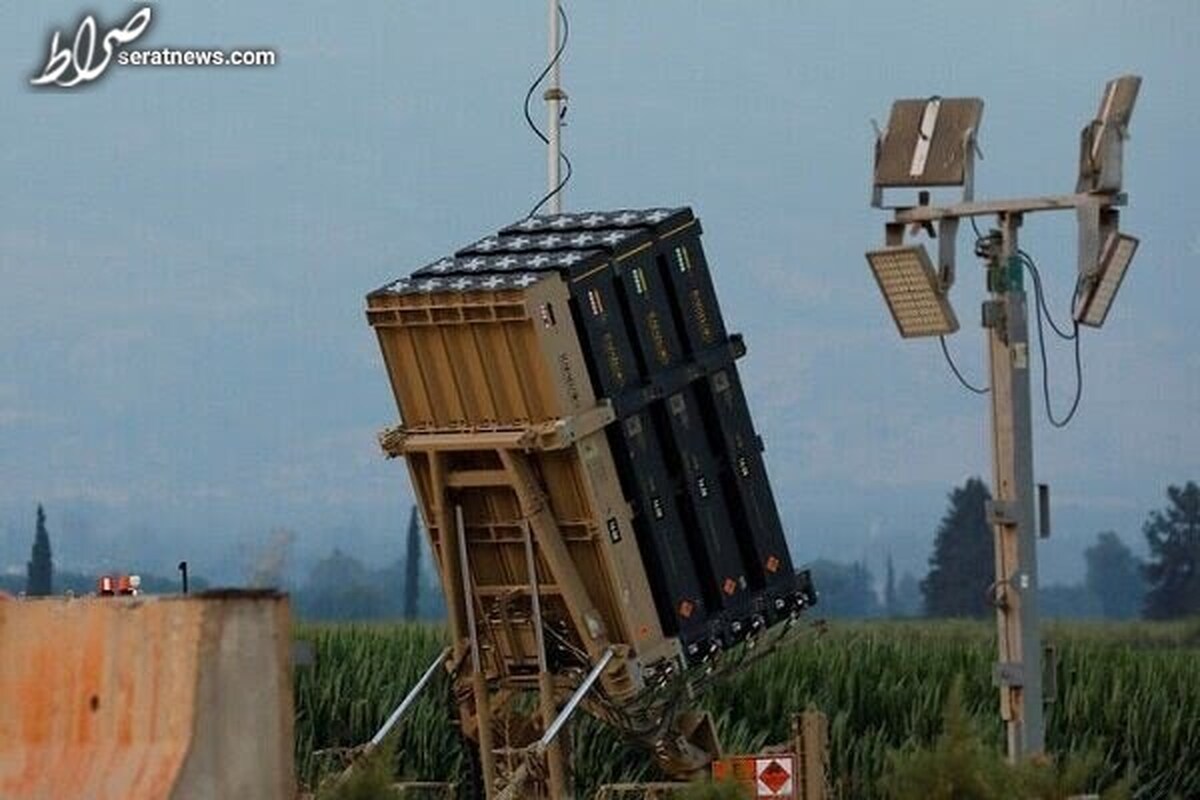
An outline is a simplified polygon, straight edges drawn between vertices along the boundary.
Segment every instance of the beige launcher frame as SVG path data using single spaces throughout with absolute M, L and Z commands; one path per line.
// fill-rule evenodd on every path
M 403 423 L 379 436 L 386 454 L 406 459 L 447 600 L 460 719 L 465 734 L 478 741 L 487 796 L 528 781 L 524 796 L 567 796 L 568 761 L 557 743 L 529 758 L 562 703 L 582 681 L 582 672 L 612 653 L 585 708 L 612 721 L 653 677 L 683 668 L 678 640 L 663 634 L 603 427 L 615 418 L 610 406 L 594 396 L 571 318 L 566 284 L 553 273 L 520 290 L 414 293 L 377 292 L 368 298 L 367 317 L 376 332 Z M 692 774 L 719 751 L 708 720 L 684 713 L 648 738 L 671 773 Z M 578 654 L 576 665 L 547 667 L 543 631 L 555 636 L 559 651 Z M 537 711 L 526 711 L 516 697 L 532 691 L 539 695 Z

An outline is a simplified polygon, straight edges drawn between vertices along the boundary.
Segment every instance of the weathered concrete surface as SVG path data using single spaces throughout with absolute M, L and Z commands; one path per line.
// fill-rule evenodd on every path
M 274 595 L 229 593 L 213 597 L 163 598 L 43 599 L 0 602 L 0 800 L 240 800 L 291 800 L 295 797 L 289 615 L 286 598 Z

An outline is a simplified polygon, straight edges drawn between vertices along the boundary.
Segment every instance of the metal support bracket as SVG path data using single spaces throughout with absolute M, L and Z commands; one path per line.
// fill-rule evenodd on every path
M 938 254 L 938 264 L 940 287 L 944 294 L 953 286 L 955 278 L 956 241 L 959 222 L 958 218 L 945 218 L 937 222 Z
M 1097 205 L 1082 205 L 1076 209 L 1078 228 L 1078 251 L 1077 274 L 1080 283 L 1093 281 L 1099 269 L 1101 252 L 1105 242 L 1119 231 L 1119 209 L 1111 206 Z
M 402 424 L 388 428 L 378 434 L 378 441 L 386 457 L 395 458 L 410 452 L 499 449 L 520 450 L 556 450 L 568 447 L 580 439 L 600 430 L 617 418 L 610 401 L 602 400 L 596 406 L 571 416 L 517 428 L 506 427 L 486 428 L 471 427 L 427 430 L 408 430 Z
M 547 749 L 576 710 L 583 699 L 587 695 L 615 655 L 614 649 L 609 647 L 605 651 L 544 733 L 534 747 L 540 755 Z
M 1008 662 L 996 662 L 993 666 L 993 685 L 997 687 L 1018 688 L 1024 686 L 1024 669 L 1021 664 Z
M 1049 538 L 1051 534 L 1050 509 L 1050 489 L 1048 484 L 1042 483 L 1037 484 L 1038 498 L 1038 529 L 1040 538 Z
M 1054 644 L 1046 643 L 1043 647 L 1043 703 L 1048 706 L 1057 702 L 1058 686 L 1057 674 L 1058 670 L 1058 649 Z
M 986 501 L 985 506 L 985 513 L 989 525 L 1015 526 L 1018 523 L 1015 515 L 1016 510 L 1011 502 L 993 500 Z
M 981 325 L 986 329 L 995 329 L 1003 332 L 1006 328 L 1006 316 L 1003 302 L 998 300 L 987 300 L 982 303 L 981 308 Z
M 354 753 L 352 760 L 334 780 L 337 785 L 343 783 L 349 778 L 365 757 L 371 754 L 384 741 L 435 675 L 439 667 L 444 665 L 452 649 L 448 647 L 442 650 L 371 739 Z
M 412 705 L 434 676 L 438 668 L 442 666 L 450 654 L 450 648 L 444 648 L 432 662 L 420 678 L 368 743 L 368 748 L 375 748 L 381 743 Z
M 975 128 L 971 127 L 964 132 L 963 153 L 963 170 L 962 199 L 964 203 L 974 202 L 974 157 L 978 154 L 982 158 L 975 134 Z

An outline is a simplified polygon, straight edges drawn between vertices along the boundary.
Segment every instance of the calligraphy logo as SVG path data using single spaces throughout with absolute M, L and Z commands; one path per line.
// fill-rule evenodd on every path
M 40 87 L 54 86 L 68 88 L 93 81 L 101 77 L 110 65 L 117 49 L 135 40 L 143 34 L 150 25 L 152 13 L 150 7 L 145 7 L 135 13 L 122 25 L 111 28 L 101 37 L 94 16 L 90 14 L 83 18 L 76 31 L 72 47 L 60 46 L 61 36 L 59 31 L 54 32 L 51 41 L 47 61 L 40 74 L 31 79 L 31 84 Z

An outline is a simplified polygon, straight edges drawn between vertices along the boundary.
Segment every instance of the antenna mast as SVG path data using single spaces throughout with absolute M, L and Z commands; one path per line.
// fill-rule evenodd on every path
M 549 76 L 549 84 L 543 96 L 547 103 L 548 123 L 547 167 L 548 173 L 547 186 L 549 213 L 556 214 L 561 213 L 562 207 L 563 190 L 555 191 L 561 181 L 560 173 L 561 163 L 561 112 L 562 104 L 567 98 L 560 85 L 561 62 L 558 56 L 560 37 L 560 18 L 559 0 L 548 0 L 548 20 L 549 24 L 548 55 L 551 64 Z

